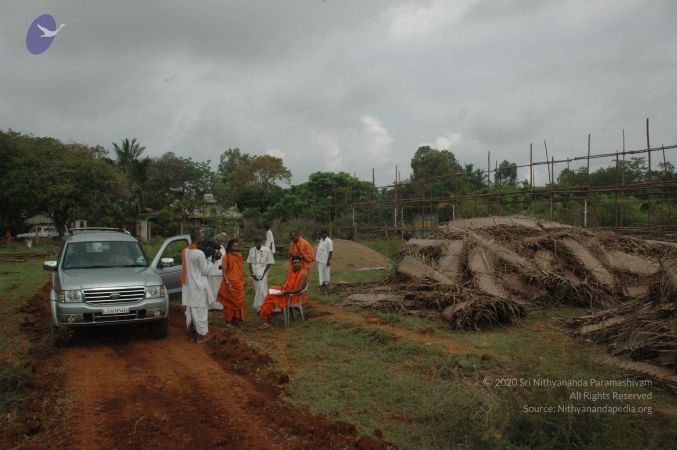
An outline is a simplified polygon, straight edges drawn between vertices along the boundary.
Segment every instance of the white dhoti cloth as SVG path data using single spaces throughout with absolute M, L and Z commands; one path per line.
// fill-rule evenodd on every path
M 186 318 L 186 327 L 193 325 L 198 333 L 203 336 L 208 333 L 208 305 L 214 301 L 214 295 L 208 279 L 209 274 L 213 264 L 207 261 L 203 252 L 197 249 L 187 249 L 185 254 L 187 259 L 186 270 L 186 282 L 182 287 L 182 303 L 186 308 L 185 312 Z
M 253 306 L 257 312 L 258 312 L 263 304 L 264 299 L 268 292 L 267 273 L 266 268 L 270 265 L 274 264 L 274 258 L 271 251 L 268 247 L 252 247 L 249 252 L 247 259 L 247 262 L 251 268 L 253 277 L 260 278 L 259 280 L 253 280 L 253 285 L 255 292 Z
M 186 319 L 186 327 L 190 329 L 191 323 L 197 332 L 198 333 L 203 336 L 208 333 L 208 314 L 209 308 L 205 306 L 206 307 L 193 307 L 187 306 L 185 311 Z
M 319 262 L 318 260 L 317 265 L 319 277 L 319 284 L 322 285 L 326 283 L 329 283 L 330 279 L 330 275 L 331 267 L 325 263 Z
M 268 292 L 267 273 L 262 279 L 257 281 L 253 281 L 253 284 L 255 292 L 253 304 L 254 309 L 258 312 L 263 304 L 265 297 Z

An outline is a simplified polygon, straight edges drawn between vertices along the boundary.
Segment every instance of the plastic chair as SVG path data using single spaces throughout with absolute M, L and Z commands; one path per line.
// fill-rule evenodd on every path
M 299 296 L 303 294 L 308 290 L 309 284 L 307 281 L 306 284 L 302 290 L 297 294 L 292 295 L 291 293 L 287 295 L 286 305 L 283 311 L 284 316 L 285 328 L 289 328 L 290 316 L 293 321 L 293 314 L 291 310 L 293 308 L 298 309 L 301 315 L 302 321 L 305 321 L 303 309 L 303 303 L 300 298 L 297 303 L 291 303 L 292 296 Z

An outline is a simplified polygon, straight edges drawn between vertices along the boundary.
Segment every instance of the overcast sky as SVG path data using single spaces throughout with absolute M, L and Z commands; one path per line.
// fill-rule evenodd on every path
M 379 185 L 393 181 L 395 164 L 408 177 L 410 158 L 422 143 L 453 151 L 462 163 L 475 163 L 485 168 L 489 149 L 492 159 L 529 163 L 529 143 L 534 142 L 535 159 L 544 159 L 543 139 L 556 158 L 586 154 L 587 134 L 592 133 L 592 153 L 618 151 L 625 128 L 627 148 L 645 147 L 644 119 L 651 117 L 651 145 L 677 145 L 677 0 L 435 0 L 413 1 L 348 0 L 134 1 L 47 1 L 3 0 L 0 6 L 0 127 L 111 148 L 111 142 L 136 136 L 154 157 L 168 151 L 196 159 L 217 161 L 223 150 L 235 146 L 250 154 L 270 154 L 282 157 L 299 183 L 316 170 L 346 171 L 368 180 L 374 167 Z M 32 56 L 25 47 L 26 29 L 36 17 L 47 12 L 65 25 L 47 52 Z M 546 181 L 544 167 L 537 172 L 537 183 Z M 667 154 L 676 163 L 677 150 Z

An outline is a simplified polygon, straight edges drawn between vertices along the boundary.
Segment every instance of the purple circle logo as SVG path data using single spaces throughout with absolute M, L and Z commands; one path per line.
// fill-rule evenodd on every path
M 57 27 L 55 18 L 48 14 L 43 14 L 34 20 L 28 29 L 26 37 L 26 45 L 29 52 L 36 55 L 44 52 L 49 48 L 58 32 L 66 25 L 62 24 Z

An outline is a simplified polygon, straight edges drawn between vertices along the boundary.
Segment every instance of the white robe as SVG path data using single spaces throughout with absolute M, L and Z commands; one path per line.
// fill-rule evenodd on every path
M 275 244 L 274 237 L 272 231 L 273 230 L 267 230 L 266 235 L 265 247 L 269 248 L 274 255 L 275 252 Z
M 319 284 L 322 285 L 326 283 L 329 283 L 330 279 L 331 266 L 328 266 L 327 264 L 329 257 L 329 253 L 333 251 L 333 241 L 328 237 L 319 241 L 316 253 L 316 257 L 319 279 Z
M 258 313 L 264 301 L 265 296 L 268 292 L 267 273 L 263 276 L 265 269 L 268 264 L 274 264 L 274 259 L 271 251 L 268 247 L 262 246 L 260 250 L 257 250 L 256 247 L 252 247 L 249 252 L 246 262 L 252 266 L 253 275 L 260 279 L 257 281 L 253 279 L 253 285 L 255 292 L 253 306 Z
M 214 264 L 209 262 L 202 251 L 197 249 L 186 249 L 186 283 L 183 287 L 182 292 L 182 303 L 186 308 L 186 326 L 190 328 L 191 322 L 195 327 L 196 331 L 201 335 L 206 335 L 208 332 L 208 305 L 216 300 L 209 282 L 208 276 Z

